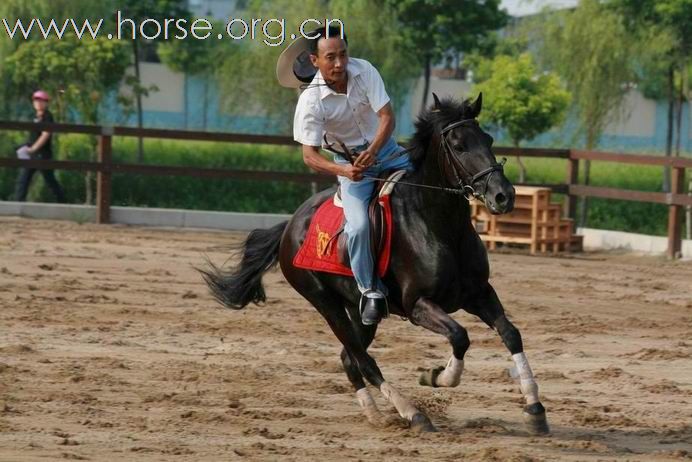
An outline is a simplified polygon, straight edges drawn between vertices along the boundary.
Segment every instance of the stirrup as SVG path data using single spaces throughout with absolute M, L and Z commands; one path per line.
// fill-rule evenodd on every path
M 389 310 L 387 297 L 379 291 L 374 290 L 370 289 L 363 293 L 362 293 L 360 298 L 359 305 L 359 311 L 362 321 L 363 317 L 363 312 L 365 305 L 364 301 L 368 298 L 384 300 L 384 310 L 380 315 L 379 320 L 389 317 Z M 367 297 L 366 294 L 370 292 L 373 292 L 379 296 L 376 297 Z

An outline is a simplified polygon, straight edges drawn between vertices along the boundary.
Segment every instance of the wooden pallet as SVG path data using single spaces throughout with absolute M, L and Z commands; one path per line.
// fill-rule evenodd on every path
M 532 254 L 550 252 L 555 253 L 563 251 L 581 251 L 583 246 L 583 236 L 574 235 L 574 220 L 562 218 L 562 207 L 558 204 L 551 204 L 551 192 L 549 188 L 527 187 L 515 187 L 516 193 L 514 209 L 511 213 L 500 215 L 491 215 L 482 203 L 474 200 L 471 204 L 471 214 L 472 220 L 480 236 L 490 250 L 496 249 L 498 244 L 510 244 L 527 245 Z

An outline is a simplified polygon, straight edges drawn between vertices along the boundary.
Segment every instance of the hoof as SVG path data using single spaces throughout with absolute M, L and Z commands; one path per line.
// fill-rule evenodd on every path
M 410 426 L 411 429 L 417 432 L 437 432 L 437 430 L 430 420 L 427 416 L 419 412 L 414 415 L 411 421 Z
M 366 410 L 365 415 L 369 424 L 376 428 L 384 428 L 388 426 L 385 416 L 377 410 L 373 410 L 369 411 Z
M 541 413 L 533 415 L 525 411 L 523 412 L 524 419 L 528 432 L 532 435 L 538 436 L 543 435 L 548 435 L 550 432 L 547 420 L 545 411 Z
M 419 384 L 423 386 L 437 387 L 436 380 L 439 375 L 445 368 L 444 365 L 436 368 L 427 370 L 421 373 L 419 380 Z

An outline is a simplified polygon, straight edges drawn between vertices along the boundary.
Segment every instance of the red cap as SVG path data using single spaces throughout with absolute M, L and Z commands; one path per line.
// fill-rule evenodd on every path
M 48 102 L 50 101 L 50 97 L 47 92 L 46 92 L 42 90 L 38 90 L 34 92 L 32 96 L 32 100 L 36 100 L 37 99 L 42 100 Z

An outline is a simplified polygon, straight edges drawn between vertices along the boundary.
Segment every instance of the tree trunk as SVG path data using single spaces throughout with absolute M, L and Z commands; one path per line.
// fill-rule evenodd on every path
M 588 197 L 582 196 L 580 199 L 580 206 L 578 220 L 578 227 L 582 228 L 587 225 L 588 217 Z M 588 129 L 586 144 L 586 148 L 588 151 L 593 150 L 596 141 L 596 137 L 593 129 Z M 584 169 L 583 184 L 588 186 L 590 182 L 590 167 L 591 163 L 590 160 L 585 160 L 584 165 Z
M 681 105 L 688 102 L 689 89 L 688 74 L 688 68 L 687 61 L 683 59 L 682 66 L 681 91 L 681 99 L 682 101 Z M 692 206 L 686 206 L 686 239 L 692 239 Z M 692 177 L 691 177 L 688 184 L 688 196 L 692 197 Z M 688 113 L 692 115 L 692 109 L 688 103 Z M 678 156 L 679 154 L 679 134 L 678 136 Z M 678 133 L 680 134 L 680 129 Z
M 421 111 L 425 109 L 427 104 L 427 99 L 430 87 L 431 63 L 431 58 L 427 55 L 425 59 L 424 78 L 424 82 Z
M 686 239 L 692 239 L 692 206 L 686 206 Z M 692 178 L 689 179 L 688 186 L 688 197 L 692 198 Z
M 674 123 L 674 107 L 675 103 L 674 101 L 675 97 L 674 93 L 674 66 L 671 64 L 668 71 L 668 82 L 667 86 L 668 106 L 667 128 L 665 154 L 667 158 L 672 155 L 672 147 Z M 671 176 L 671 170 L 669 166 L 665 166 L 664 170 L 662 190 L 667 193 L 670 192 Z
M 209 80 L 207 76 L 204 76 L 203 89 L 203 117 L 202 124 L 203 130 L 207 130 L 207 125 L 208 101 L 208 96 Z
M 526 173 L 526 168 L 520 156 L 516 157 L 519 167 L 519 184 L 522 184 L 526 182 L 527 172 Z M 519 149 L 519 142 L 515 140 L 513 140 L 513 144 L 516 149 Z
M 137 118 L 138 128 L 143 128 L 142 98 L 141 87 L 140 61 L 139 58 L 139 49 L 137 40 L 133 40 L 134 64 L 135 69 L 136 85 L 137 87 L 135 92 L 137 111 Z M 138 141 L 137 162 L 140 163 L 143 161 L 143 138 L 139 136 Z
M 10 94 L 9 89 L 11 86 L 11 81 L 6 71 L 3 75 L 3 84 L 4 82 L 2 93 L 3 91 L 2 97 L 3 96 L 2 100 L 3 104 L 3 114 L 7 114 L 7 115 L 11 114 L 10 103 Z M 9 116 L 10 120 L 13 118 Z
M 682 115 L 683 105 L 685 97 L 684 89 L 683 74 L 686 73 L 686 69 L 682 68 L 681 71 L 681 77 L 678 92 L 676 99 L 676 116 L 675 143 L 675 150 L 674 152 L 676 157 L 680 156 L 681 139 L 682 123 Z
M 187 71 L 184 74 L 184 128 L 188 130 L 189 108 L 188 96 L 189 90 L 189 77 Z
M 85 205 L 92 205 L 95 203 L 94 186 L 94 172 L 88 171 L 85 175 Z M 94 162 L 96 159 L 96 153 L 98 149 L 98 142 L 96 137 L 91 137 L 91 144 L 92 148 L 90 161 Z

